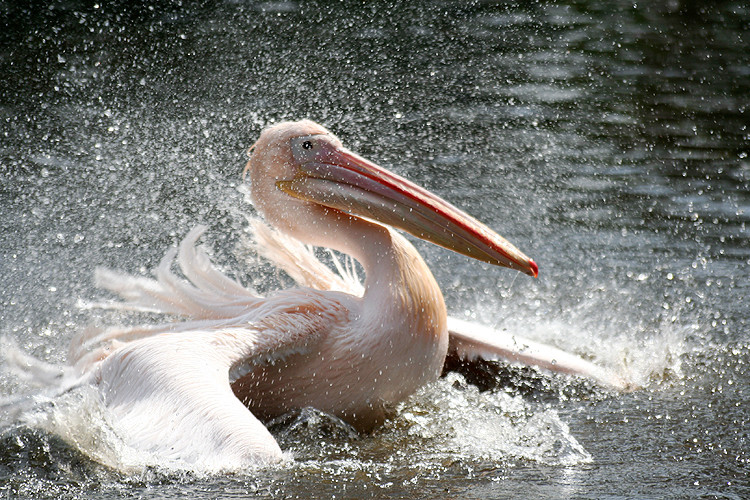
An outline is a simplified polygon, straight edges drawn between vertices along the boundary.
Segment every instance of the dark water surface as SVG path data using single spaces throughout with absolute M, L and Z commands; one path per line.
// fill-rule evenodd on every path
M 243 281 L 261 283 L 266 275 L 249 277 L 241 239 L 249 207 L 238 190 L 247 149 L 267 123 L 305 117 L 324 123 L 351 148 L 442 195 L 489 224 L 540 263 L 539 280 L 484 265 L 421 242 L 417 243 L 441 284 L 451 313 L 549 342 L 617 370 L 645 388 L 629 394 L 613 394 L 562 379 L 479 392 L 455 374 L 406 401 L 396 417 L 371 436 L 354 436 L 314 411 L 279 424 L 274 431 L 296 462 L 283 468 L 217 476 L 149 468 L 122 473 L 89 458 L 88 447 L 107 447 L 106 439 L 89 434 L 92 415 L 59 417 L 67 402 L 47 402 L 30 417 L 0 417 L 0 497 L 199 498 L 261 496 L 285 498 L 750 498 L 750 278 L 750 130 L 750 7 L 744 2 L 449 2 L 427 4 L 239 1 L 193 3 L 108 2 L 0 3 L 0 335 L 41 359 L 62 364 L 70 338 L 88 324 L 104 324 L 114 318 L 79 306 L 103 295 L 93 287 L 93 269 L 104 265 L 147 275 L 167 249 L 199 222 L 210 226 L 205 239 L 217 261 Z M 0 392 L 5 400 L 30 390 L 26 382 L 4 368 L 0 373 Z

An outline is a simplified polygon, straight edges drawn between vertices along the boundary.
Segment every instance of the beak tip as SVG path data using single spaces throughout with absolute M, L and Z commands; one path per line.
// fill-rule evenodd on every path
M 539 277 L 538 276 L 538 266 L 534 261 L 530 259 L 529 261 L 529 265 L 533 274 L 531 275 L 535 278 Z

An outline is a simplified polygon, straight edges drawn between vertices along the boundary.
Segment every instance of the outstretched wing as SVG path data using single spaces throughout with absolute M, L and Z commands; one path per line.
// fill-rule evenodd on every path
M 185 332 L 168 332 L 143 338 L 124 344 L 96 365 L 90 372 L 89 381 L 98 387 L 113 419 L 113 426 L 123 440 L 137 450 L 149 453 L 161 463 L 178 466 L 198 466 L 202 469 L 234 469 L 279 461 L 283 456 L 278 444 L 264 426 L 234 395 L 230 384 L 260 362 L 294 352 L 305 352 L 315 347 L 331 328 L 327 316 L 317 313 L 315 305 L 303 304 L 301 309 L 270 315 L 252 325 Z
M 170 250 L 161 262 L 154 279 L 139 278 L 108 271 L 98 271 L 97 283 L 121 296 L 125 301 L 104 306 L 122 309 L 148 311 L 181 316 L 186 320 L 152 325 L 84 332 L 70 344 L 69 361 L 90 382 L 97 386 L 113 418 L 113 425 L 125 441 L 136 449 L 151 453 L 160 461 L 177 464 L 199 464 L 201 469 L 227 469 L 277 461 L 283 457 L 277 443 L 264 426 L 234 395 L 231 384 L 261 364 L 296 353 L 305 353 L 315 348 L 338 323 L 349 316 L 343 294 L 306 288 L 283 291 L 271 297 L 262 297 L 231 279 L 218 270 L 195 244 L 205 229 L 198 226 L 188 234 L 177 249 Z M 175 256 L 185 279 L 173 274 L 171 267 Z
M 504 361 L 510 363 L 531 366 L 547 371 L 577 376 L 592 380 L 601 385 L 619 390 L 629 389 L 629 385 L 615 373 L 563 350 L 518 336 L 495 330 L 482 325 L 448 317 L 449 336 L 449 353 L 469 361 L 479 359 Z
M 321 311 L 327 311 L 324 316 L 336 315 L 342 310 L 341 295 L 334 299 L 325 292 L 334 289 L 342 289 L 348 286 L 346 280 L 337 277 L 328 269 L 317 282 L 306 280 L 299 284 L 309 287 L 283 291 L 270 298 L 263 297 L 228 277 L 213 265 L 208 256 L 196 243 L 205 230 L 205 226 L 196 226 L 181 242 L 178 248 L 169 249 L 156 270 L 156 279 L 138 277 L 103 269 L 97 270 L 96 282 L 99 287 L 107 289 L 119 295 L 124 301 L 95 304 L 100 307 L 128 310 L 153 312 L 180 316 L 186 320 L 123 328 L 89 329 L 80 333 L 70 344 L 68 361 L 83 373 L 126 343 L 170 332 L 182 332 L 186 335 L 203 330 L 210 331 L 237 326 L 253 325 L 270 315 L 283 319 L 285 311 L 307 307 L 307 303 Z M 325 266 L 296 240 L 285 241 L 291 246 L 275 248 L 278 258 L 292 259 L 312 277 Z M 178 263 L 184 278 L 176 276 L 171 269 L 174 259 Z M 263 228 L 259 228 L 259 240 L 264 236 Z M 301 247 L 298 258 L 293 255 Z

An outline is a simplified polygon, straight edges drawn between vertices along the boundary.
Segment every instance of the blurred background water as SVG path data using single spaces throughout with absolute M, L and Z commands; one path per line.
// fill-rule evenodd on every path
M 750 219 L 750 7 L 743 1 L 420 2 L 98 2 L 0 2 L 0 336 L 52 364 L 64 362 L 69 338 L 88 325 L 127 320 L 80 306 L 104 296 L 93 287 L 93 269 L 103 265 L 147 276 L 166 250 L 200 222 L 210 226 L 205 239 L 215 261 L 245 283 L 279 282 L 243 251 L 244 213 L 253 213 L 239 189 L 247 150 L 264 126 L 283 119 L 311 118 L 326 125 L 354 150 L 433 190 L 493 227 L 540 263 L 539 280 L 481 264 L 417 241 L 443 288 L 450 313 L 551 343 L 621 372 L 644 387 L 630 394 L 614 394 L 564 380 L 501 384 L 483 392 L 454 374 L 403 403 L 396 417 L 371 436 L 355 436 L 324 415 L 309 411 L 277 424 L 273 432 L 297 460 L 286 468 L 216 476 L 147 468 L 123 473 L 92 458 L 88 445 L 105 449 L 111 442 L 88 431 L 91 416 L 69 401 L 45 402 L 30 415 L 0 417 L 0 494 L 7 498 L 225 497 L 540 498 L 746 498 L 750 496 L 750 336 L 748 223 Z M 0 393 L 6 401 L 31 389 L 25 381 L 5 368 L 0 371 Z

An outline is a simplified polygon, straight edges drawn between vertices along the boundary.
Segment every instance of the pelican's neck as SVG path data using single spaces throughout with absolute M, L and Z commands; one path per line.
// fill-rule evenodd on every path
M 352 225 L 354 230 L 349 233 L 351 244 L 346 252 L 359 261 L 366 273 L 365 288 L 365 297 L 371 297 L 380 290 L 400 285 L 403 280 L 403 274 L 406 264 L 403 259 L 404 245 L 399 243 L 404 239 L 393 231 L 379 224 L 361 220 L 359 224 Z M 410 247 L 417 256 L 421 260 L 416 251 L 408 242 L 402 241 Z M 431 273 L 427 271 L 431 278 Z
M 435 380 L 441 373 L 448 348 L 447 312 L 441 291 L 431 272 L 417 250 L 400 234 L 383 226 L 372 224 L 365 243 L 352 255 L 360 261 L 366 272 L 365 289 L 359 321 L 362 342 L 366 344 L 372 359 L 377 360 L 378 372 L 374 379 L 379 381 L 378 388 L 373 394 L 373 398 L 387 402 L 400 401 L 421 386 Z
M 338 248 L 360 261 L 366 274 L 364 301 L 368 306 L 368 310 L 379 316 L 379 322 L 386 316 L 393 321 L 401 320 L 403 329 L 399 334 L 412 334 L 416 336 L 441 337 L 447 332 L 446 320 L 447 314 L 442 293 L 430 270 L 416 249 L 401 235 L 385 226 L 360 219 L 353 219 L 348 227 L 345 248 Z
M 292 234 L 312 245 L 328 247 L 352 256 L 363 266 L 366 274 L 363 314 L 379 315 L 378 321 L 388 314 L 392 320 L 393 334 L 400 328 L 402 333 L 407 333 L 444 336 L 447 331 L 446 322 L 447 313 L 441 292 L 431 272 L 417 251 L 403 236 L 384 226 L 355 216 L 332 210 L 328 210 L 316 216 L 309 216 L 305 225 L 296 223 L 290 227 Z

